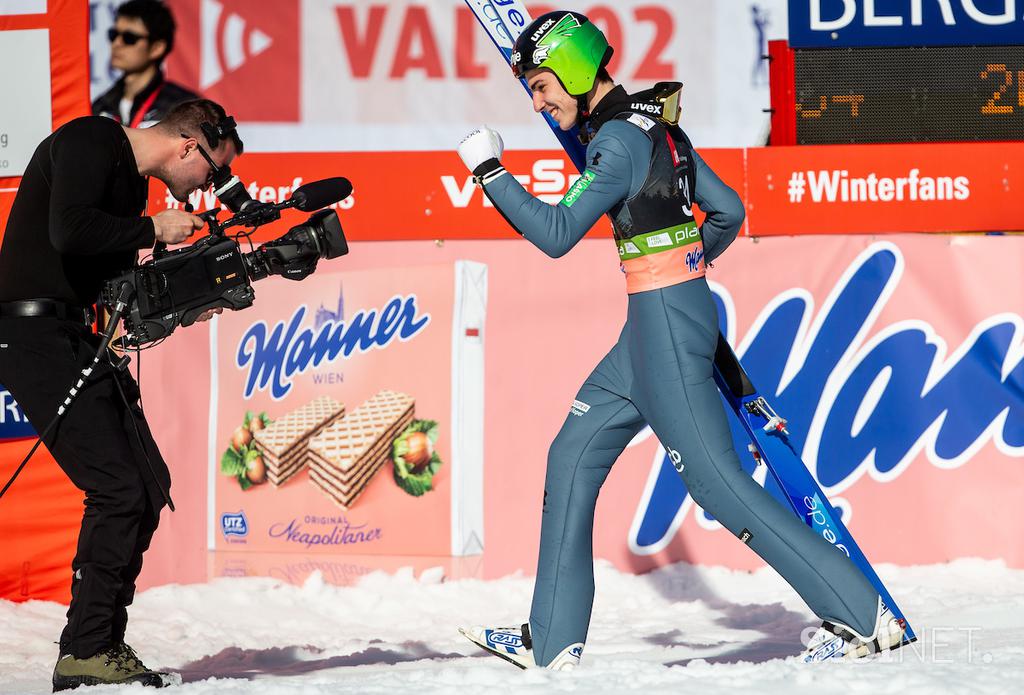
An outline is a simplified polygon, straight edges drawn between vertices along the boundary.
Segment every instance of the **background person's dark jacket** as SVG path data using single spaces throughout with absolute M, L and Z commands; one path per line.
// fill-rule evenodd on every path
M 146 127 L 161 121 L 172 108 L 182 102 L 201 98 L 196 94 L 175 83 L 166 80 L 162 72 L 158 71 L 154 79 L 134 98 L 130 118 L 130 124 L 134 127 Z M 124 78 L 122 77 L 106 92 L 96 99 L 91 106 L 93 115 L 108 117 L 120 122 L 120 103 L 124 93 Z M 145 112 L 138 118 L 140 110 L 145 106 Z M 155 91 L 157 96 L 151 99 Z

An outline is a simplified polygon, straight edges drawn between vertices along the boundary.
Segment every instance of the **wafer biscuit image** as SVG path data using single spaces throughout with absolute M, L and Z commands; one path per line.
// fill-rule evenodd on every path
M 380 392 L 314 437 L 309 443 L 309 465 L 311 481 L 342 509 L 349 509 L 390 456 L 393 441 L 412 422 L 415 402 L 413 398 L 403 393 L 384 390 Z
M 308 443 L 312 437 L 344 415 L 345 409 L 343 405 L 329 396 L 321 396 L 301 407 L 275 420 L 272 424 L 257 432 L 254 438 L 254 445 L 263 457 L 267 471 L 267 479 L 276 486 L 280 486 L 302 469 L 306 462 Z

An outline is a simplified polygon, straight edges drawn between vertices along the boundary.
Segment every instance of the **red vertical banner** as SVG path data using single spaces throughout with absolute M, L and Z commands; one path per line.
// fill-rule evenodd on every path
M 300 86 L 301 82 L 299 24 L 301 2 L 266 3 L 244 2 L 240 0 L 175 0 L 169 2 L 179 25 L 175 49 L 167 61 L 168 77 L 221 104 L 241 122 L 297 122 L 300 116 Z
M 46 599 L 64 601 L 68 600 L 71 575 L 70 568 L 82 512 L 82 493 L 71 484 L 46 450 L 42 447 L 0 505 L 0 598 L 11 600 Z M 54 130 L 71 119 L 89 114 L 88 3 L 78 0 L 48 0 L 45 14 L 0 15 L 0 42 L 5 31 L 47 30 L 49 42 L 51 108 L 51 125 Z M 5 389 L 0 384 L 0 477 L 5 483 L 31 447 L 34 438 L 25 439 L 25 418 Z M 0 177 L 0 241 L 20 181 L 20 177 Z M 18 70 L 25 66 L 0 65 L 1 70 Z

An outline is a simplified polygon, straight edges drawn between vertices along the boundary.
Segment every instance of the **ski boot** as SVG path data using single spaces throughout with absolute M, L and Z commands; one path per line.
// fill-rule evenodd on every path
M 85 659 L 79 659 L 70 654 L 64 654 L 60 656 L 55 667 L 52 678 L 53 692 L 71 689 L 83 685 L 96 685 L 140 683 L 145 686 L 160 688 L 181 683 L 180 675 L 154 671 L 147 668 L 141 661 L 130 646 L 122 642 Z
M 471 641 L 485 650 L 523 669 L 538 668 L 534 658 L 528 622 L 519 628 L 488 628 L 476 626 L 471 628 L 460 628 L 459 632 Z M 572 670 L 579 664 L 583 649 L 583 643 L 576 643 L 565 647 L 545 668 L 552 670 Z
M 852 659 L 861 658 L 884 651 L 896 649 L 901 646 L 906 628 L 905 620 L 895 617 L 887 606 L 879 598 L 878 611 L 874 632 L 870 637 L 862 635 L 845 625 L 825 621 L 809 641 L 804 657 L 804 662 L 811 662 L 835 659 Z

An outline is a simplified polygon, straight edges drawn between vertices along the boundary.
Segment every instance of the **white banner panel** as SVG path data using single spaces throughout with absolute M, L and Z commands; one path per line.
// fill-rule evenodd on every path
M 52 121 L 51 100 L 49 38 L 47 29 L 0 32 L 0 65 L 5 66 L 0 72 L 0 177 L 21 176 L 39 142 L 51 132 Z
M 302 0 L 274 3 L 254 3 L 241 0 L 169 0 L 180 27 L 168 65 L 169 77 L 223 104 L 240 120 L 248 151 L 450 150 L 467 132 L 485 122 L 501 131 L 509 149 L 556 148 L 556 141 L 532 110 L 525 94 L 462 0 Z M 684 126 L 699 147 L 760 145 L 767 127 L 768 89 L 766 63 L 761 60 L 768 39 L 785 36 L 786 8 L 784 0 L 717 0 L 714 4 L 697 0 L 619 0 L 615 3 L 569 0 L 556 7 L 584 12 L 604 30 L 617 52 L 610 67 L 613 77 L 634 92 L 666 79 L 684 82 Z M 93 2 L 93 96 L 114 79 L 106 69 L 108 47 L 103 33 L 111 20 L 111 1 Z M 553 5 L 529 5 L 535 16 Z

